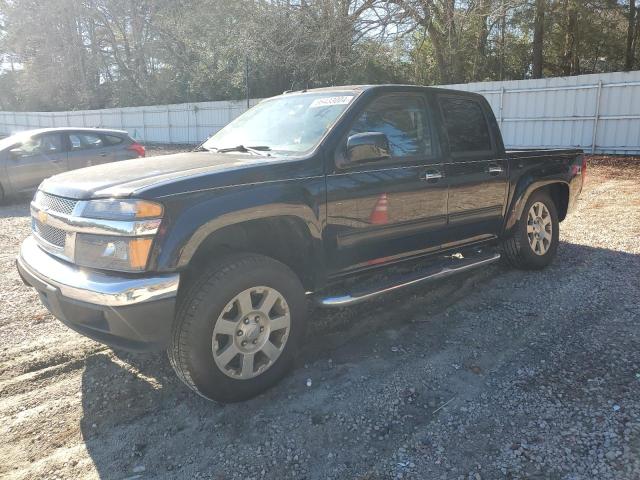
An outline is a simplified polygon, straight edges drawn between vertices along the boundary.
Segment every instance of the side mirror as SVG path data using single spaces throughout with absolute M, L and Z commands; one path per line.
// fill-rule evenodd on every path
M 384 133 L 378 132 L 365 132 L 352 135 L 348 138 L 346 155 L 348 163 L 361 163 L 371 161 L 375 161 L 387 159 L 391 157 L 390 149 L 388 139 Z

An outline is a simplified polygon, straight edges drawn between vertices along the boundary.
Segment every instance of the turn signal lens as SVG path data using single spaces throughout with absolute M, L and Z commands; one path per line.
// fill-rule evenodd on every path
M 145 200 L 113 199 L 88 200 L 81 215 L 86 218 L 100 219 L 117 221 L 121 220 L 128 221 L 139 219 L 160 218 L 163 214 L 163 208 L 161 204 Z
M 129 264 L 132 270 L 143 270 L 146 266 L 152 243 L 152 238 L 137 238 L 129 241 Z
M 162 205 L 154 202 L 146 201 L 136 201 L 136 218 L 156 218 L 161 217 L 163 213 L 163 209 Z

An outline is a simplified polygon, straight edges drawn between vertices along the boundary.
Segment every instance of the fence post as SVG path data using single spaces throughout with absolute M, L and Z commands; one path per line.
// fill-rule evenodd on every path
M 502 85 L 500 93 L 499 118 L 499 124 L 501 129 L 502 129 L 503 119 L 503 106 L 505 89 Z
M 194 104 L 193 107 L 194 115 L 194 119 L 195 139 L 195 143 L 200 143 L 200 142 L 198 134 L 199 127 L 198 126 L 199 122 L 198 121 L 198 110 L 199 112 L 198 106 Z
M 119 110 L 120 126 L 120 127 L 123 131 L 125 129 L 123 115 L 123 110 L 121 107 Z
M 602 82 L 601 79 L 598 83 L 595 114 L 593 128 L 592 139 L 591 154 L 593 155 L 595 152 L 597 131 L 599 119 L 600 103 L 602 87 Z
M 143 107 L 142 112 L 142 118 L 143 138 L 143 142 L 146 143 L 147 143 L 147 129 L 145 113 L 146 111 Z
M 167 116 L 167 120 L 168 132 L 168 136 L 169 144 L 172 144 L 171 126 L 170 115 L 170 109 L 168 105 L 166 110 Z

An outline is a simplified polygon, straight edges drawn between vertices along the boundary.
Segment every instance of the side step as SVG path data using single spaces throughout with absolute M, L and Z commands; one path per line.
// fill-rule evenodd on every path
M 495 252 L 485 254 L 477 255 L 467 259 L 451 260 L 450 264 L 443 266 L 434 267 L 404 275 L 396 277 L 385 282 L 380 282 L 378 285 L 370 286 L 366 289 L 356 289 L 349 293 L 343 295 L 326 297 L 316 299 L 319 306 L 327 308 L 335 308 L 351 306 L 374 298 L 380 295 L 406 287 L 429 281 L 441 279 L 459 273 L 467 271 L 496 262 L 500 259 L 500 254 Z

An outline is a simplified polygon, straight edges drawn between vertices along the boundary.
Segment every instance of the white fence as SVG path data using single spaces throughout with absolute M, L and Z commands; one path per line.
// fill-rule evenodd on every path
M 485 96 L 491 105 L 500 124 L 506 146 L 511 148 L 558 147 L 577 147 L 593 153 L 640 154 L 640 71 L 528 80 L 491 82 L 451 85 L 447 87 L 480 93 Z
M 488 99 L 501 126 L 506 145 L 511 148 L 556 147 L 578 147 L 594 153 L 640 154 L 640 71 L 556 78 L 449 85 L 445 87 L 478 92 Z M 246 110 L 246 101 L 242 100 L 109 109 L 99 110 L 59 112 L 0 112 L 0 133 L 8 134 L 27 129 L 65 126 L 114 128 L 127 130 L 135 138 L 144 143 L 164 143 L 193 144 L 201 142 Z M 252 106 L 260 100 L 251 100 Z
M 137 107 L 114 108 L 98 110 L 84 110 L 60 112 L 12 112 L 0 111 L 0 133 L 9 134 L 28 129 L 55 127 L 100 127 L 127 130 L 132 137 L 143 143 L 184 144 L 197 144 L 219 130 L 246 110 L 246 100 L 240 101 L 220 101 Z M 250 100 L 250 106 L 255 105 L 260 100 Z

